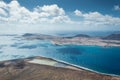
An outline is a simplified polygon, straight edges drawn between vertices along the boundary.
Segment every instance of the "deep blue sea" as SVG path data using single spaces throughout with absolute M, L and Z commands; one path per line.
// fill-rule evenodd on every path
M 49 41 L 37 40 L 26 40 L 23 38 L 16 35 L 11 36 L 7 35 L 1 35 L 0 38 L 0 61 L 7 60 L 22 58 L 24 58 L 34 56 L 42 56 L 51 58 L 64 61 L 75 65 L 99 72 L 104 73 L 111 74 L 120 75 L 120 47 L 107 47 L 91 46 L 87 46 L 69 45 L 64 45 L 60 46 L 54 45 Z

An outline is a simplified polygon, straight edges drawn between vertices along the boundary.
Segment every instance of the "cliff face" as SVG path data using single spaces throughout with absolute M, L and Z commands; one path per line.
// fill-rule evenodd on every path
M 120 40 L 120 34 L 113 34 L 109 35 L 105 37 L 103 37 L 103 39 L 112 40 Z

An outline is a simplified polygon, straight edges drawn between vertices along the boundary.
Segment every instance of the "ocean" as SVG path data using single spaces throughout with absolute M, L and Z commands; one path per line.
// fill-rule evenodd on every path
M 120 75 L 120 47 L 107 47 L 93 46 L 89 46 L 71 45 L 62 45 L 60 46 L 52 44 L 50 41 L 44 40 L 26 40 L 23 38 L 16 35 L 0 35 L 0 61 L 16 59 L 23 58 L 31 57 L 36 56 L 42 56 L 55 59 L 58 60 L 64 61 L 69 63 L 72 64 L 76 65 L 80 67 L 84 67 L 84 68 L 92 70 L 98 72 L 108 74 Z

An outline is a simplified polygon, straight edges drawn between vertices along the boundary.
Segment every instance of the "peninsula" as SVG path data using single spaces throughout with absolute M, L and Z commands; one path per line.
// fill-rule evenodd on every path
M 93 72 L 79 68 L 72 65 L 71 65 L 57 61 L 53 59 L 42 57 L 33 57 L 29 58 L 23 59 L 18 59 L 14 60 L 4 61 L 0 62 L 0 80 L 120 80 L 120 77 L 113 76 L 101 74 L 99 74 L 95 72 Z

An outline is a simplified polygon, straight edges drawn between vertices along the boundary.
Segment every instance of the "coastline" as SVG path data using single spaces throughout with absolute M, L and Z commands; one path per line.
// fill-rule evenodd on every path
M 62 41 L 58 40 L 59 41 L 55 40 L 51 41 L 52 44 L 57 45 L 75 45 L 88 46 L 95 46 L 108 47 L 120 47 L 120 44 L 114 44 L 116 43 L 114 42 L 119 42 L 120 43 L 120 41 L 113 41 L 114 43 L 113 44 L 109 43 L 106 43 L 110 41 L 109 39 L 107 42 L 96 40 L 98 42 L 94 42 L 94 40 L 91 42 L 83 41 L 85 40 L 81 41 L 79 38 L 76 42 L 76 40 L 71 41 L 70 38 L 68 41 L 64 41 L 60 40 Z M 88 41 L 89 41 L 89 40 L 88 39 Z
M 70 65 L 74 67 L 88 71 L 95 73 L 104 75 L 109 76 L 120 77 L 120 75 L 111 74 L 107 73 L 104 73 L 97 71 L 84 67 L 73 64 L 60 60 L 54 59 L 52 60 L 56 60 L 56 61 L 64 63 Z
M 54 36 L 50 35 L 38 34 L 26 34 L 22 35 L 23 38 L 27 40 L 47 40 L 51 42 L 52 44 L 57 45 L 65 45 L 70 44 L 79 45 L 83 45 L 96 46 L 111 47 L 120 47 L 120 40 L 118 39 L 116 39 L 112 38 L 114 39 L 110 39 L 99 37 L 91 37 L 87 35 L 79 35 L 71 37 L 66 37 Z
M 54 71 L 54 75 L 52 76 L 55 76 L 55 74 L 59 74 L 58 77 L 62 74 L 58 73 L 61 72 L 66 73 L 63 77 L 67 75 L 68 74 L 72 74 L 74 75 L 72 71 L 74 71 L 75 70 L 77 75 L 81 76 L 76 78 L 79 78 L 83 76 L 84 74 L 85 78 L 85 80 L 116 80 L 120 80 L 120 75 L 111 74 L 107 73 L 102 73 L 98 71 L 94 70 L 84 67 L 72 64 L 68 62 L 64 61 L 58 59 L 53 57 L 54 58 L 50 58 L 43 56 L 35 56 L 35 57 L 16 59 L 12 60 L 0 61 L 0 80 L 6 80 L 1 78 L 2 73 L 6 73 L 6 70 L 8 68 L 13 69 L 13 71 L 15 70 L 15 74 L 17 70 L 21 71 L 25 69 L 27 74 L 32 68 L 40 69 L 37 71 L 41 70 L 41 66 L 48 67 L 42 70 L 45 72 L 46 72 L 46 76 L 42 76 L 46 78 L 47 77 L 52 74 L 51 73 L 52 71 Z M 57 45 L 55 46 L 66 45 L 76 45 L 93 46 L 106 47 L 104 48 L 111 47 L 120 47 L 119 40 L 117 45 L 117 41 L 113 40 L 114 41 L 108 40 L 108 42 L 115 42 L 113 43 L 109 43 L 113 45 L 113 46 L 108 45 L 104 44 L 101 45 L 101 40 L 98 39 L 98 38 L 94 40 L 94 38 L 74 38 L 70 39 L 66 38 L 58 38 L 58 39 L 54 37 L 54 38 L 51 39 L 51 38 L 46 39 L 46 36 L 45 39 L 43 37 L 43 36 L 38 38 L 38 36 L 34 38 L 33 37 L 29 37 L 29 39 L 25 37 L 23 37 L 22 39 L 24 38 L 26 41 L 26 39 L 30 40 L 46 40 L 50 42 L 50 44 Z M 23 63 L 27 64 L 27 66 L 26 65 L 24 66 L 25 68 L 19 69 L 16 69 L 16 64 L 17 66 L 18 64 L 19 66 L 17 68 L 22 65 L 21 64 L 19 65 L 19 62 L 19 61 L 23 61 L 22 66 L 23 64 Z M 49 62 L 48 64 L 46 60 L 45 61 L 40 59 L 41 60 L 37 60 L 41 57 L 42 58 L 50 60 L 50 64 Z M 40 72 L 41 73 L 40 75 L 35 72 L 30 73 L 32 74 L 33 73 L 38 75 L 39 77 L 43 74 Z M 84 79 L 74 79 L 70 78 L 72 79 L 66 79 L 69 80 L 84 80 Z M 63 71 L 65 71 L 68 70 L 72 73 L 67 73 Z M 49 79 L 48 77 L 48 80 L 59 80 L 59 79 Z M 31 67 L 27 71 L 26 68 L 26 67 L 27 67 Z M 52 69 L 47 70 L 47 68 L 48 68 L 51 67 Z M 110 79 L 103 79 L 103 77 L 108 78 Z M 56 68 L 60 70 L 58 71 L 56 71 Z M 11 71 L 12 74 L 14 74 L 14 72 Z M 37 66 L 33 67 L 32 66 L 36 65 Z M 41 63 L 41 62 L 45 62 L 46 63 Z M 19 80 L 23 80 L 25 79 L 21 79 Z M 65 79 L 61 79 L 60 80 L 64 80 Z M 5 66 L 5 67 L 2 66 L 6 65 Z M 49 72 L 50 72 L 50 74 L 48 74 Z M 58 65 L 61 64 L 63 65 Z M 4 70 L 3 72 L 1 71 Z M 34 74 L 33 77 L 35 76 Z M 98 79 L 93 79 L 96 78 Z M 19 73 L 18 71 L 17 73 Z M 8 74 L 4 74 L 6 75 Z M 99 75 L 99 79 L 98 78 Z M 36 78 L 35 80 L 37 80 Z M 97 42 L 94 42 L 95 41 Z M 91 76 L 88 76 L 89 75 Z
M 104 76 L 108 77 L 117 78 L 116 80 L 120 80 L 120 76 L 118 75 L 111 74 L 107 74 L 95 71 L 84 67 L 75 65 L 64 61 L 51 58 L 47 58 L 42 56 L 43 57 L 39 56 L 35 56 L 37 57 L 32 57 L 21 59 L 17 59 L 4 61 L 0 61 L 1 64 L 1 62 L 5 63 L 5 62 L 9 63 L 11 62 L 9 61 L 13 61 L 17 63 L 17 61 L 22 60 L 23 62 L 24 60 L 26 64 L 26 61 L 28 65 L 29 61 L 36 59 L 44 60 L 45 58 L 45 60 L 54 61 L 57 63 L 64 64 L 67 66 L 70 66 L 68 67 L 63 67 L 57 66 L 57 67 L 58 68 L 62 68 L 67 69 L 74 70 L 78 72 L 84 71 L 84 74 L 95 74 L 95 76 L 100 75 L 100 76 Z M 47 63 L 43 64 L 39 64 L 38 62 L 38 64 L 33 62 L 34 63 L 29 63 L 32 65 L 33 64 L 37 64 L 39 66 L 43 65 L 46 66 L 56 67 L 56 66 L 52 65 L 48 65 Z M 105 80 L 107 80 L 106 78 Z M 14 64 L 15 64 L 15 63 L 14 62 Z M 12 64 L 10 64 L 10 65 L 11 65 Z M 102 79 L 101 78 L 101 80 L 102 80 Z M 109 80 L 109 79 L 108 78 L 108 80 Z M 112 80 L 112 79 L 111 78 L 111 80 Z
M 54 61 L 66 64 L 67 65 L 69 65 L 77 68 L 80 69 L 88 71 L 95 73 L 104 75 L 109 76 L 111 76 L 120 77 L 120 75 L 111 74 L 107 73 L 104 73 L 97 71 L 84 67 L 73 64 L 62 60 L 59 60 L 54 58 L 50 58 L 43 56 L 39 56 L 41 57 L 54 60 Z M 38 57 L 37 55 L 36 57 Z

